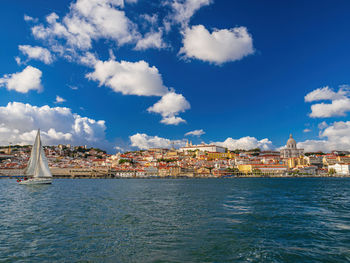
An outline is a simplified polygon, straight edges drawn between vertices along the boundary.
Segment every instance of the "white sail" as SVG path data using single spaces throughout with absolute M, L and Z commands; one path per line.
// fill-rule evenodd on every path
M 34 144 L 32 147 L 31 154 L 27 167 L 25 173 L 28 176 L 33 176 L 36 169 L 36 165 L 38 157 L 37 150 L 39 144 L 40 144 L 39 132 L 38 130 Z
M 40 137 L 40 131 L 38 130 L 34 145 L 33 145 L 29 162 L 26 171 L 26 175 L 35 178 L 50 178 L 53 176 L 52 175 L 49 169 L 47 159 L 45 155 L 44 149 L 43 149 Z

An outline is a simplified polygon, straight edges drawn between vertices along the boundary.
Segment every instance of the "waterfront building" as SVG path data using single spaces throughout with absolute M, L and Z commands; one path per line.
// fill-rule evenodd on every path
M 297 144 L 293 137 L 292 138 L 292 134 L 290 134 L 290 138 L 288 140 L 285 148 L 281 149 L 281 158 L 290 158 L 302 156 L 304 151 L 303 149 L 298 149 L 296 144 Z
M 212 170 L 212 174 L 216 177 L 220 177 L 230 175 L 234 174 L 232 172 L 232 171 L 229 170 L 225 168 L 216 168 Z
M 203 177 L 207 177 L 211 175 L 211 170 L 209 168 L 201 167 L 202 168 L 198 168 L 195 172 L 197 176 Z
M 158 176 L 158 169 L 159 168 L 153 167 L 149 166 L 151 167 L 146 167 L 144 168 L 145 174 L 148 177 L 153 177 Z
M 336 174 L 343 175 L 350 175 L 350 164 L 343 164 L 335 163 L 337 164 L 328 165 L 328 172 L 332 169 L 334 170 Z
M 318 167 L 316 166 L 306 166 L 298 168 L 299 173 L 303 175 L 316 175 L 317 173 L 317 171 Z
M 246 174 L 250 173 L 254 174 L 254 173 L 258 174 L 269 175 L 281 175 L 286 172 L 288 168 L 286 165 L 274 164 L 264 165 L 266 164 L 259 164 L 255 163 L 257 164 L 246 164 L 238 165 L 237 167 L 241 173 L 245 173 Z

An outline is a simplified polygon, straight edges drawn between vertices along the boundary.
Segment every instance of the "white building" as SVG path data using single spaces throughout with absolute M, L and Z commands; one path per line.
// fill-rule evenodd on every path
M 350 175 L 350 164 L 343 164 L 335 163 L 337 164 L 329 165 L 328 166 L 328 171 L 330 171 L 331 169 L 335 169 L 334 170 L 336 174 L 345 175 Z
M 226 152 L 226 148 L 224 147 L 214 145 L 210 145 L 202 143 L 203 144 L 197 145 L 192 145 L 192 143 L 188 143 L 188 141 L 185 147 L 182 147 L 178 150 L 181 152 L 195 151 L 198 150 L 204 152 L 215 152 L 224 153 Z
M 298 157 L 302 155 L 303 155 L 304 149 L 298 149 L 296 145 L 296 141 L 293 139 L 292 134 L 290 134 L 290 138 L 288 140 L 285 148 L 281 149 L 281 158 L 291 158 Z
M 317 173 L 317 168 L 319 167 L 315 166 L 303 166 L 305 167 L 297 168 L 301 174 L 312 175 L 316 175 Z

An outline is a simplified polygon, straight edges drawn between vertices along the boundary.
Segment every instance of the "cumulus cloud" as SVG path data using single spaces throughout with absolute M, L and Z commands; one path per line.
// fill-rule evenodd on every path
M 190 105 L 183 95 L 170 91 L 163 83 L 162 77 L 158 70 L 155 66 L 151 66 L 143 60 L 138 62 L 116 61 L 113 58 L 108 61 L 98 61 L 94 66 L 94 71 L 86 75 L 87 79 L 98 81 L 100 86 L 104 85 L 111 88 L 113 91 L 122 93 L 124 95 L 153 96 L 162 96 L 162 98 L 150 108 L 148 108 L 148 112 L 152 112 L 161 114 L 163 118 L 161 122 L 165 124 L 175 125 L 186 121 L 176 115 L 190 108 Z
M 97 58 L 94 53 L 88 52 L 86 52 L 76 58 L 78 63 L 88 67 L 94 68 L 94 67 L 99 60 Z
M 204 129 L 200 129 L 198 130 L 194 130 L 186 133 L 185 136 L 200 136 L 205 134 L 206 133 L 202 130 Z
M 262 150 L 270 150 L 274 148 L 271 141 L 270 140 L 266 138 L 261 140 L 259 140 L 254 137 L 247 136 L 238 139 L 234 139 L 230 137 L 228 138 L 223 142 L 214 142 L 213 144 L 224 147 L 228 148 L 229 150 L 233 150 L 240 149 L 247 150 L 256 148 L 260 148 Z
M 139 149 L 160 148 L 169 148 L 173 145 L 176 147 L 180 147 L 185 146 L 186 142 L 185 140 L 171 140 L 169 139 L 156 136 L 150 136 L 146 134 L 142 133 L 138 133 L 129 137 L 131 144 L 131 146 L 136 147 Z
M 186 26 L 189 22 L 191 18 L 201 7 L 206 6 L 212 3 L 214 1 L 210 0 L 175 0 L 170 3 L 170 5 L 172 9 L 172 13 L 168 16 L 167 20 L 170 20 L 170 23 L 178 23 L 182 25 L 182 26 Z
M 342 85 L 337 92 L 327 86 L 315 90 L 309 93 L 305 97 L 305 102 L 310 102 L 326 100 L 330 100 L 330 103 L 324 103 L 324 102 L 311 105 L 311 112 L 308 116 L 315 118 L 324 118 L 342 116 L 346 116 L 346 114 L 350 109 L 350 88 L 346 85 Z
M 56 98 L 55 102 L 56 104 L 65 102 L 66 100 L 63 98 L 57 95 Z
M 87 74 L 87 78 L 93 80 L 98 81 L 100 86 L 103 85 L 108 86 L 116 92 L 119 92 L 125 95 L 154 96 L 161 96 L 167 93 L 168 89 L 163 84 L 162 78 L 158 70 L 155 66 L 150 66 L 146 61 L 133 62 L 109 60 L 110 61 L 98 61 L 95 65 L 94 72 Z
M 303 142 L 297 143 L 298 147 L 303 148 L 307 151 L 311 152 L 320 151 L 330 152 L 334 150 L 350 150 L 350 121 L 342 122 L 344 121 L 338 121 L 340 122 L 335 122 L 331 125 L 330 125 L 322 131 L 320 133 L 320 140 L 307 140 Z
M 9 90 L 14 90 L 21 93 L 27 93 L 31 90 L 34 90 L 41 91 L 42 89 L 41 79 L 42 73 L 39 69 L 36 68 L 31 66 L 28 66 L 21 72 L 11 74 L 7 74 L 0 78 L 0 87 L 5 87 Z
M 39 127 L 43 135 L 43 143 L 47 145 L 54 145 L 62 143 L 68 143 L 78 145 L 105 145 L 105 132 L 106 126 L 103 120 L 98 121 L 72 113 L 70 109 L 65 107 L 54 107 L 44 106 L 40 107 L 18 102 L 10 102 L 6 106 L 0 107 L 0 145 L 6 145 L 10 143 L 17 144 L 32 144 L 35 137 L 36 132 Z
M 166 47 L 166 45 L 163 40 L 163 31 L 161 30 L 157 31 L 152 31 L 148 33 L 142 38 L 140 38 L 137 42 L 135 49 L 136 50 L 143 50 L 151 48 L 161 49 Z
M 37 39 L 48 40 L 53 44 L 59 41 L 65 41 L 64 44 L 71 48 L 79 50 L 87 50 L 91 48 L 93 40 L 106 39 L 112 40 L 118 45 L 134 42 L 139 38 L 139 34 L 136 29 L 136 25 L 129 20 L 123 10 L 121 10 L 124 6 L 124 1 L 120 0 L 78 0 L 70 6 L 69 12 L 61 19 L 56 13 L 52 13 L 46 17 L 47 25 L 40 24 L 32 27 L 32 33 Z
M 182 119 L 184 118 L 174 116 L 171 116 L 167 117 L 163 117 L 161 121 L 160 122 L 167 125 L 177 125 L 181 123 L 186 123 L 186 120 Z
M 305 102 L 310 102 L 324 100 L 334 100 L 341 99 L 345 97 L 349 94 L 348 90 L 343 88 L 341 88 L 336 92 L 328 86 L 326 86 L 322 88 L 319 88 L 307 94 L 304 99 L 305 99 Z
M 152 106 L 153 107 L 148 108 L 148 112 L 160 113 L 163 118 L 161 122 L 165 124 L 171 124 L 176 125 L 182 122 L 186 121 L 179 117 L 175 117 L 181 112 L 183 112 L 191 108 L 189 103 L 182 94 L 177 94 L 174 92 L 170 92 L 166 94 L 165 94 L 159 101 Z
M 50 64 L 52 63 L 54 59 L 49 50 L 48 49 L 37 46 L 24 45 L 20 45 L 19 48 L 20 51 L 30 59 L 34 59 L 39 60 L 45 63 L 46 64 Z
M 193 58 L 217 64 L 239 60 L 246 56 L 254 53 L 253 40 L 245 27 L 237 27 L 229 29 L 222 29 L 220 30 L 216 29 L 211 33 L 202 25 L 198 25 L 186 28 L 183 34 L 183 46 L 179 52 L 188 58 Z
M 309 116 L 315 118 L 324 118 L 342 116 L 346 116 L 346 114 L 350 109 L 350 99 L 348 98 L 345 98 L 341 99 L 334 100 L 330 103 L 323 103 L 315 104 L 311 106 L 311 112 Z

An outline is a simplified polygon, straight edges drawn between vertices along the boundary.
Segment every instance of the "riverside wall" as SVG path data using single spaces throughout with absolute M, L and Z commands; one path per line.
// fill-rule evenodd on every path
M 186 173 L 172 174 L 166 175 L 168 174 L 138 174 L 135 172 L 126 172 L 122 175 L 106 168 L 58 168 L 52 167 L 50 169 L 52 173 L 54 178 L 227 178 L 231 177 L 236 178 L 246 178 L 269 177 L 279 178 L 308 177 L 350 177 L 350 175 L 345 175 L 335 174 L 331 175 L 327 173 L 313 175 L 301 174 L 299 175 L 286 173 L 276 174 L 263 175 L 259 174 L 245 174 L 241 173 L 237 174 L 233 174 L 228 176 L 224 176 L 209 174 Z M 13 177 L 24 176 L 24 169 L 0 169 L 0 178 L 9 178 Z

